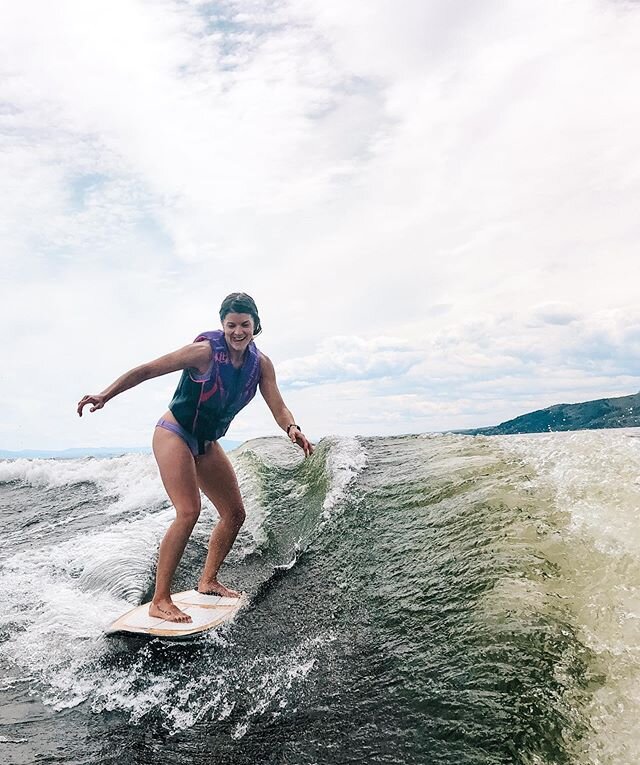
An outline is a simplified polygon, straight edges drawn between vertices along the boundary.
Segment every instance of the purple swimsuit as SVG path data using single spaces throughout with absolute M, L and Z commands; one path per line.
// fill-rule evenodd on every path
M 198 442 L 196 438 L 179 425 L 170 421 L 160 418 L 155 427 L 163 428 L 176 434 L 186 443 L 194 456 L 198 456 Z

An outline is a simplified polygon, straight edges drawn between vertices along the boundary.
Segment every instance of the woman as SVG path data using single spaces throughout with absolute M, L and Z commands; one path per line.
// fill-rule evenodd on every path
M 76 409 L 81 417 L 84 406 L 91 405 L 90 413 L 100 409 L 113 397 L 149 379 L 183 369 L 182 376 L 168 410 L 156 425 L 152 445 L 164 486 L 176 511 L 176 517 L 160 543 L 155 592 L 148 615 L 175 622 L 191 622 L 191 617 L 179 609 L 171 600 L 171 581 L 201 509 L 200 489 L 209 498 L 221 516 L 211 535 L 205 565 L 197 587 L 199 592 L 234 597 L 240 595 L 217 580 L 219 568 L 231 548 L 246 515 L 234 470 L 218 441 L 226 432 L 232 419 L 254 396 L 258 387 L 278 424 L 295 444 L 299 445 L 307 456 L 313 452 L 313 446 L 304 435 L 286 406 L 278 389 L 273 364 L 254 344 L 253 337 L 262 331 L 255 301 L 246 293 L 233 293 L 225 298 L 220 308 L 221 330 L 203 333 L 191 344 L 125 373 L 100 394 L 83 396 Z

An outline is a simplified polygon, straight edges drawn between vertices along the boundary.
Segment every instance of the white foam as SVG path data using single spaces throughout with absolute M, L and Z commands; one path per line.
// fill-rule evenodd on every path
M 42 459 L 21 459 L 0 462 L 0 483 L 18 481 L 26 485 L 44 489 L 71 486 L 87 483 L 94 484 L 101 494 L 114 497 L 116 501 L 110 506 L 109 511 L 114 514 L 124 513 L 155 506 L 167 500 L 153 455 L 143 454 L 130 454 L 119 457 L 107 458 L 88 458 L 68 460 Z
M 259 683 L 252 683 L 250 689 L 253 702 L 242 720 L 238 722 L 232 734 L 233 738 L 238 739 L 245 735 L 254 719 L 275 708 L 280 712 L 288 707 L 290 692 L 293 687 L 305 681 L 316 666 L 318 652 L 337 638 L 333 633 L 328 633 L 305 640 L 286 653 L 275 656 L 259 656 L 248 667 L 249 676 L 256 675 L 259 679 Z
M 187 727 L 208 711 L 219 719 L 233 710 L 237 682 L 246 683 L 255 699 L 245 724 L 272 704 L 286 706 L 288 689 L 305 679 L 313 667 L 312 654 L 315 644 L 306 644 L 288 654 L 256 658 L 253 667 L 231 668 L 235 678 L 201 676 L 191 695 L 184 676 L 155 676 L 149 667 L 150 657 L 144 648 L 136 653 L 133 665 L 109 667 L 108 673 L 99 669 L 102 659 L 110 652 L 102 631 L 121 614 L 138 604 L 152 579 L 158 544 L 173 517 L 172 507 L 159 512 L 123 519 L 91 533 L 78 534 L 62 543 L 24 550 L 5 559 L 0 574 L 0 623 L 10 636 L 0 647 L 0 652 L 24 676 L 31 676 L 44 702 L 59 710 L 88 702 L 93 710 L 123 710 L 134 723 L 152 709 L 163 709 L 171 729 Z M 136 505 L 136 489 L 140 483 L 153 483 L 152 495 L 164 501 L 164 493 L 152 458 L 145 454 L 107 460 L 42 461 L 19 466 L 18 478 L 35 486 L 66 486 L 86 479 Z M 328 447 L 329 490 L 324 511 L 331 512 L 366 461 L 356 439 L 334 440 Z M 259 538 L 267 511 L 262 507 L 255 460 L 231 455 L 241 480 L 245 482 L 244 498 L 248 506 L 247 523 L 255 526 L 251 536 Z M 302 459 L 286 442 L 271 446 L 286 463 Z M 208 535 L 211 529 L 204 516 L 198 526 Z M 225 635 L 214 635 L 211 639 L 224 648 Z M 207 704 L 203 705 L 198 689 L 206 692 Z M 206 502 L 206 512 L 215 512 Z
M 44 700 L 58 708 L 73 706 L 85 700 L 92 692 L 94 682 L 86 669 L 104 653 L 103 631 L 117 616 L 139 603 L 152 578 L 158 544 L 173 515 L 172 511 L 164 511 L 133 521 L 122 521 L 103 530 L 77 536 L 61 543 L 18 553 L 4 561 L 0 575 L 0 626 L 6 626 L 10 636 L 0 647 L 2 654 L 24 672 L 36 677 L 45 687 Z
M 267 535 L 265 529 L 265 522 L 268 514 L 268 510 L 262 500 L 261 483 L 254 457 L 249 450 L 239 450 L 228 455 L 235 470 L 243 502 L 246 512 L 246 518 L 238 538 L 235 554 L 243 558 L 261 548 L 267 540 Z
M 258 654 L 242 665 L 225 668 L 225 672 L 215 675 L 203 675 L 183 683 L 178 703 L 172 705 L 168 711 L 168 720 L 171 724 L 173 733 L 192 727 L 201 720 L 211 718 L 218 720 L 227 718 L 236 706 L 237 687 L 242 686 L 243 696 L 249 700 L 249 707 L 235 726 L 231 736 L 237 739 L 242 738 L 250 728 L 253 721 L 264 715 L 281 714 L 289 705 L 296 688 L 307 680 L 317 665 L 320 652 L 337 638 L 330 632 L 312 638 L 308 638 L 286 651 Z
M 584 713 L 588 719 L 587 732 L 576 744 L 576 762 L 609 765 L 634 765 L 640 761 L 640 743 L 636 731 L 640 708 L 640 440 L 620 430 L 605 430 L 492 438 L 509 458 L 521 460 L 532 468 L 528 489 L 551 500 L 558 537 L 554 562 L 562 573 L 558 586 L 563 588 L 563 604 L 572 611 L 579 638 L 591 651 L 594 675 L 604 676 L 603 685 L 594 692 Z
M 640 559 L 640 524 L 637 519 L 640 506 L 640 438 L 628 438 L 626 433 L 616 430 L 603 430 L 502 437 L 497 439 L 505 452 L 523 459 L 536 470 L 538 483 L 542 489 L 553 490 L 557 507 L 570 515 L 572 528 L 577 532 L 590 535 L 598 549 L 615 554 L 624 553 Z
M 329 478 L 329 483 L 327 493 L 323 503 L 323 518 L 327 520 L 341 501 L 350 485 L 361 471 L 366 467 L 367 461 L 366 450 L 356 437 L 350 438 L 329 438 L 329 450 L 326 461 L 326 468 Z

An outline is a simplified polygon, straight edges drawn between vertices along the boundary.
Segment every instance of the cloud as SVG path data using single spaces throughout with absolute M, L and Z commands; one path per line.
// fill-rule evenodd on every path
M 305 387 L 311 385 L 333 382 L 392 377 L 396 378 L 403 375 L 422 358 L 422 353 L 416 348 L 412 348 L 407 341 L 396 338 L 380 337 L 368 339 L 355 336 L 338 336 L 325 339 L 316 353 L 287 361 L 280 365 L 279 378 L 285 385 L 293 387 Z
M 567 325 L 578 319 L 580 315 L 565 304 L 561 303 L 547 303 L 536 307 L 534 311 L 534 318 L 543 323 L 554 325 Z
M 241 289 L 257 298 L 265 328 L 260 344 L 273 361 L 295 413 L 317 433 L 351 428 L 374 433 L 381 429 L 449 428 L 481 415 L 491 422 L 539 401 L 622 392 L 640 378 L 638 367 L 637 266 L 640 116 L 635 105 L 640 85 L 640 8 L 593 0 L 577 3 L 413 0 L 399 5 L 388 0 L 236 0 L 223 3 L 115 0 L 107 8 L 77 0 L 62 0 L 54 6 L 27 0 L 6 7 L 0 32 L 0 210 L 0 333 L 4 350 L 0 400 L 13 402 L 5 413 L 4 446 L 55 446 L 88 443 L 140 443 L 172 393 L 172 377 L 123 395 L 99 420 L 70 421 L 66 412 L 86 389 L 104 387 L 125 369 L 179 346 L 217 323 L 217 307 L 226 293 Z M 266 410 L 255 405 L 236 425 L 246 435 L 274 427 Z

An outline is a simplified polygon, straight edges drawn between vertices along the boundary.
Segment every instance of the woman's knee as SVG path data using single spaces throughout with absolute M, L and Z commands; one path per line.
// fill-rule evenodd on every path
M 240 504 L 233 507 L 227 512 L 221 515 L 227 522 L 233 525 L 236 529 L 240 529 L 244 522 L 246 517 L 246 513 L 243 505 Z
M 176 507 L 176 520 L 181 523 L 193 527 L 196 523 L 199 517 L 201 510 L 201 506 L 198 502 L 197 506 L 196 504 Z

